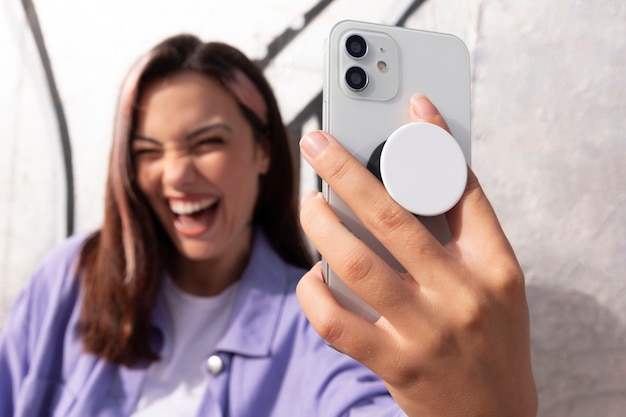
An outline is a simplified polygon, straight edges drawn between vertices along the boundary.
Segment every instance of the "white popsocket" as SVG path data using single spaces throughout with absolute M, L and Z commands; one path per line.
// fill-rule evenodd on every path
M 433 124 L 421 122 L 414 122 L 402 126 L 392 133 L 382 147 L 380 155 L 380 178 L 391 196 L 401 205 L 413 214 L 424 216 L 434 216 L 445 213 L 457 203 L 465 190 L 467 178 L 467 165 L 461 148 L 454 138 L 445 130 Z

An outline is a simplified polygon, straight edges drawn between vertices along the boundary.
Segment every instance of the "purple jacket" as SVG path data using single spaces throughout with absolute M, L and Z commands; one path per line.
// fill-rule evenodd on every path
M 206 352 L 206 358 L 212 357 L 212 366 L 206 366 L 206 377 L 211 380 L 197 416 L 276 417 L 397 416 L 404 415 L 389 395 L 383 383 L 371 372 L 350 358 L 330 348 L 317 334 L 302 313 L 294 291 L 296 283 L 305 271 L 287 264 L 277 256 L 261 232 L 257 234 L 250 262 L 243 275 L 232 319 L 228 329 L 215 350 Z M 82 301 L 80 288 L 74 267 L 85 236 L 71 238 L 47 256 L 17 300 L 5 325 L 0 346 L 0 417 L 61 416 L 65 417 L 130 416 L 138 401 L 146 368 L 141 366 L 131 368 L 112 365 L 96 356 L 84 352 L 76 330 Z M 167 348 L 169 331 L 163 301 L 159 298 L 153 312 L 154 337 L 151 342 L 157 351 Z

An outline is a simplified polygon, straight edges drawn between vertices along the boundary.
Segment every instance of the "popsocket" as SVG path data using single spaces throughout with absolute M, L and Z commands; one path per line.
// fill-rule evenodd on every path
M 463 152 L 454 138 L 444 129 L 431 123 L 413 122 L 402 126 L 392 133 L 387 140 L 375 150 L 370 161 L 370 167 L 379 168 L 379 177 L 394 200 L 414 214 L 424 216 L 435 216 L 446 212 L 458 202 L 465 190 L 467 178 L 467 167 Z M 375 164 L 376 155 L 380 153 L 379 164 Z

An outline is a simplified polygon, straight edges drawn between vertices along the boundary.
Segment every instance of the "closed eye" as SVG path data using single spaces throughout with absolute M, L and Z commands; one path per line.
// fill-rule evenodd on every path
M 223 139 L 219 137 L 214 137 L 212 138 L 208 138 L 197 141 L 196 140 L 195 146 L 204 145 L 209 145 L 220 144 L 225 143 Z
M 153 158 L 160 157 L 163 151 L 163 147 L 161 143 L 153 139 L 140 136 L 136 136 L 132 141 L 131 154 L 134 160 L 140 158 L 144 159 L 150 157 L 148 158 Z
M 212 150 L 214 146 L 219 146 L 225 144 L 224 135 L 228 138 L 228 134 L 232 134 L 233 130 L 230 126 L 224 123 L 210 123 L 189 133 L 186 138 L 191 144 L 194 151 L 202 152 Z
M 208 137 L 210 138 L 205 138 L 193 141 L 195 142 L 192 145 L 193 151 L 199 153 L 209 152 L 215 149 L 226 143 L 224 139 L 220 137 Z
M 132 156 L 135 158 L 143 156 L 154 156 L 162 154 L 162 150 L 157 148 L 145 148 L 143 149 L 133 149 L 132 152 Z

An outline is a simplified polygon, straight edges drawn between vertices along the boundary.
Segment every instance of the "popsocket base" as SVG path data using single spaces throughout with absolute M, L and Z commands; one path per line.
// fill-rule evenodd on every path
M 467 165 L 462 150 L 454 138 L 444 129 L 434 124 L 422 122 L 414 122 L 402 126 L 392 133 L 386 141 L 374 151 L 368 165 L 370 170 L 378 168 L 381 180 L 392 198 L 406 209 L 414 214 L 422 216 L 434 216 L 442 214 L 449 210 L 459 201 L 465 189 L 467 180 Z

